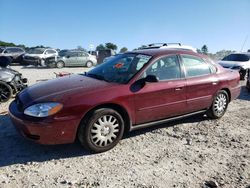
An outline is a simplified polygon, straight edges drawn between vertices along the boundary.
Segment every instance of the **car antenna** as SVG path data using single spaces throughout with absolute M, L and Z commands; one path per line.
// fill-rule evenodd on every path
M 248 36 L 247 34 L 246 37 L 242 45 L 240 52 L 242 52 L 242 51 L 244 47 L 246 42 L 247 42 Z

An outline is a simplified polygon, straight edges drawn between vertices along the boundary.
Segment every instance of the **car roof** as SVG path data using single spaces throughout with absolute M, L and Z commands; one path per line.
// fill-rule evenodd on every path
M 144 54 L 146 55 L 155 56 L 159 56 L 171 54 L 184 54 L 198 56 L 202 58 L 205 58 L 206 56 L 202 54 L 196 53 L 190 50 L 182 49 L 166 48 L 153 48 L 151 49 L 145 49 L 132 51 L 132 53 Z
M 232 53 L 224 57 L 226 57 L 230 55 L 245 55 L 249 57 L 250 59 L 250 53 L 248 52 L 234 52 L 236 53 Z
M 12 48 L 24 49 L 22 47 L 18 47 L 12 46 L 14 47 L 0 47 L 2 49 L 14 49 Z
M 248 52 L 237 52 L 229 54 L 230 55 L 234 54 L 239 55 L 246 55 L 250 57 L 250 53 Z
M 69 50 L 66 52 L 75 52 L 79 53 L 81 52 L 88 53 L 86 51 L 78 50 Z

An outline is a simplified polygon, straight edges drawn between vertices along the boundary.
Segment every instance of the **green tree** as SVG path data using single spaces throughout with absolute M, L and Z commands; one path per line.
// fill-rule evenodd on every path
M 205 45 L 203 45 L 201 49 L 201 51 L 202 53 L 207 55 L 208 53 L 208 47 Z
M 107 49 L 106 48 L 103 44 L 99 44 L 96 48 L 96 51 L 103 50 Z
M 117 50 L 117 45 L 114 44 L 109 42 L 110 43 L 106 43 L 105 46 L 107 49 Z
M 140 47 L 133 49 L 133 51 L 142 49 L 148 47 L 147 45 L 141 45 Z
M 197 53 L 201 53 L 200 54 L 202 53 L 200 49 L 198 47 L 197 49 Z
M 86 49 L 79 45 L 77 46 L 77 50 L 87 51 L 86 50 Z
M 129 50 L 125 47 L 124 47 L 120 49 L 120 53 L 123 53 Z

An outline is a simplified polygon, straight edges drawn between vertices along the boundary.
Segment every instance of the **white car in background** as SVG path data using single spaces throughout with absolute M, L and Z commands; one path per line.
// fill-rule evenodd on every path
M 218 63 L 225 68 L 234 69 L 234 70 L 238 70 L 240 74 L 240 79 L 243 80 L 244 80 L 246 75 L 249 74 L 250 66 L 250 53 L 234 53 L 227 56 L 226 56 L 220 61 Z
M 147 45 L 144 47 L 140 47 L 139 50 L 144 49 L 160 48 L 167 49 L 173 49 L 188 50 L 192 51 L 197 53 L 197 49 L 191 46 L 185 45 L 180 44 L 182 43 L 153 43 L 148 45 Z
M 46 58 L 58 56 L 58 54 L 57 50 L 50 48 L 33 48 L 35 49 L 31 49 L 23 56 L 23 60 L 26 64 L 38 66 L 38 65 L 45 66 L 45 62 Z

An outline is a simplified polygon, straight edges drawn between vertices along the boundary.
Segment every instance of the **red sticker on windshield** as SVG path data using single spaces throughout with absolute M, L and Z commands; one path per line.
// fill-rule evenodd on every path
M 118 63 L 114 65 L 114 68 L 118 68 L 117 69 L 121 68 L 124 64 L 122 63 Z

